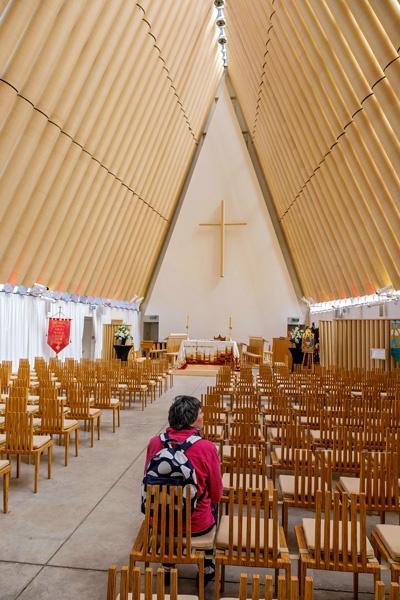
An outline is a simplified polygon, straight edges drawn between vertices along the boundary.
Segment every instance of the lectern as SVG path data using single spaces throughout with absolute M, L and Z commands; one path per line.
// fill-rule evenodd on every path
M 116 345 L 112 346 L 114 347 L 118 360 L 119 359 L 122 361 L 127 361 L 129 353 L 133 346 L 134 345 Z

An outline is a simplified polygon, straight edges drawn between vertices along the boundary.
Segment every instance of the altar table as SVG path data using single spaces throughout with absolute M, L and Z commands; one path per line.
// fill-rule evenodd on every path
M 188 364 L 217 365 L 222 365 L 234 362 L 235 367 L 239 366 L 240 356 L 236 341 L 195 340 L 182 340 L 177 359 L 177 368 L 182 369 Z

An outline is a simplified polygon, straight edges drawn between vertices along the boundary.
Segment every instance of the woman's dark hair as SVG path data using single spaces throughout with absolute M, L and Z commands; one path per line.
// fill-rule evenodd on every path
M 194 397 L 183 395 L 175 397 L 169 409 L 168 418 L 169 424 L 173 429 L 178 430 L 188 429 L 197 419 L 201 405 L 200 400 Z

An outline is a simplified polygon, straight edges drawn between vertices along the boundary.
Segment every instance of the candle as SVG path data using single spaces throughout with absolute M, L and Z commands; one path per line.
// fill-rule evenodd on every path
M 230 315 L 229 320 L 229 328 L 232 329 L 232 318 Z
M 190 324 L 190 316 L 187 316 L 187 318 L 186 327 L 188 328 Z

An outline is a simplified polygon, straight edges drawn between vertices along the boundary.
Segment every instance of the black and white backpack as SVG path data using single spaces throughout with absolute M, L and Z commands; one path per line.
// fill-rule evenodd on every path
M 194 467 L 185 452 L 188 448 L 203 438 L 199 434 L 194 434 L 186 439 L 183 443 L 169 437 L 167 433 L 162 433 L 160 437 L 163 447 L 158 453 L 149 460 L 142 483 L 141 496 L 141 509 L 142 513 L 146 513 L 147 486 L 152 485 L 181 486 L 183 489 L 183 508 L 182 513 L 186 516 L 186 499 L 187 489 L 189 485 L 191 508 L 191 515 L 200 499 L 197 495 L 198 490 L 197 477 Z

